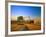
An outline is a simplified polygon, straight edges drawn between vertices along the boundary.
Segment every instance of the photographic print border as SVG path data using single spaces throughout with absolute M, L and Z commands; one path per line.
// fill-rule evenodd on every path
M 44 3 L 34 3 L 34 2 L 18 2 L 18 1 L 15 1 L 15 2 L 10 2 L 10 3 L 24 3 L 24 4 L 42 4 L 44 9 L 45 9 L 44 7 Z M 32 35 L 32 33 L 27 33 L 27 34 L 12 34 L 12 35 L 28 35 L 29 34 L 29 35 Z M 43 11 L 44 13 L 43 13 L 44 18 L 43 19 L 44 20 L 43 23 L 44 24 L 45 22 L 44 22 L 45 20 L 44 19 L 45 17 L 44 15 L 45 13 L 44 10 Z M 43 31 L 41 32 L 39 32 L 43 34 L 45 31 L 44 31 L 45 29 L 44 29 L 42 27 Z M 8 8 L 6 8 L 6 11 L 8 13 Z M 7 5 L 6 7 L 8 7 L 8 4 L 9 2 L 6 3 Z M 39 34 L 39 33 L 33 33 L 33 34 Z M 7 30 L 7 33 L 9 33 L 9 31 Z M 8 23 L 7 23 L 7 26 L 8 26 Z M 7 18 L 9 17 L 7 16 Z M 9 21 L 7 20 L 7 22 Z M 45 27 L 45 25 L 43 25 Z M 9 15 L 9 14 L 6 14 Z M 11 32 L 10 35 L 11 35 Z M 8 28 L 7 28 L 8 29 Z

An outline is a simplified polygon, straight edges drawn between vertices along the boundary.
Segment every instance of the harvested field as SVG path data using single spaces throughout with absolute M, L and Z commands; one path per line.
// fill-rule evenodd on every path
M 16 21 L 11 21 L 11 31 L 25 31 L 36 30 L 40 30 L 41 29 L 41 25 L 39 25 L 32 23 L 27 23 L 29 22 L 25 23 L 27 22 L 21 22 L 17 23 Z

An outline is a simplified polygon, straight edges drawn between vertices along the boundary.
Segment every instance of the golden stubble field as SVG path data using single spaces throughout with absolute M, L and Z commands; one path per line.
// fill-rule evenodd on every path
M 40 20 L 34 20 L 34 22 L 26 22 L 28 21 L 24 22 L 21 22 L 17 23 L 17 22 L 12 20 L 11 23 L 11 31 L 27 31 L 36 30 L 40 30 L 41 28 L 41 24 Z

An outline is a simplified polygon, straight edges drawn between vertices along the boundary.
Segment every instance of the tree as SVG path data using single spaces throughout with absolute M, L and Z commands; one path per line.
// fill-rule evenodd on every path
M 24 21 L 23 16 L 19 16 L 17 19 L 17 21 L 23 21 L 23 19 Z

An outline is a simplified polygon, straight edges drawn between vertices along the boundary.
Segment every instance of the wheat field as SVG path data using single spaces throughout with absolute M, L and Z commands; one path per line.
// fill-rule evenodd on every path
M 37 30 L 41 30 L 41 20 L 37 18 L 37 19 L 32 20 L 30 21 L 31 20 L 27 21 L 22 21 L 20 22 L 15 20 L 11 20 L 11 31 L 26 31 Z

